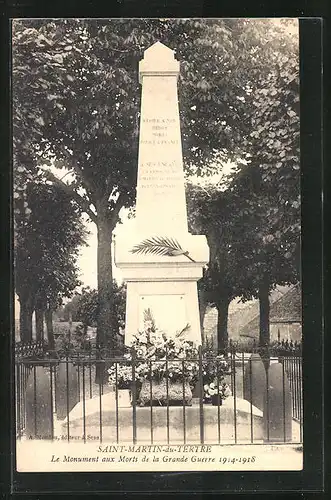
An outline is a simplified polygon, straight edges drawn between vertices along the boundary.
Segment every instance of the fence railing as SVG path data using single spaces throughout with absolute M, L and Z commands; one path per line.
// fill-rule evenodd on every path
M 64 353 L 56 358 L 50 356 L 42 358 L 21 349 L 17 354 L 15 373 L 16 405 L 17 438 L 64 439 L 71 442 L 81 438 L 84 442 L 92 439 L 100 442 L 187 443 L 249 443 L 256 444 L 266 442 L 302 442 L 302 365 L 300 356 L 274 357 L 264 360 L 255 354 L 238 353 L 233 350 L 218 358 L 205 352 L 200 346 L 197 356 L 183 359 L 149 359 L 147 363 L 134 352 L 130 358 L 114 354 L 105 358 L 93 351 L 81 353 Z M 213 377 L 209 376 L 208 368 L 213 365 Z M 127 376 L 127 384 L 123 375 L 123 366 Z M 144 364 L 144 378 L 140 375 Z M 190 369 L 195 373 L 189 378 Z
M 291 391 L 292 403 L 292 415 L 298 422 L 302 422 L 303 418 L 303 408 L 302 385 L 302 358 L 297 356 L 290 357 L 281 357 L 280 359 L 283 361 L 285 370 L 289 381 Z

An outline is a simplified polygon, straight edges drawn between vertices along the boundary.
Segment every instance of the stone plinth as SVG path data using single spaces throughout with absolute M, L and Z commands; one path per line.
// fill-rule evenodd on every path
M 158 327 L 167 331 L 170 337 L 188 324 L 190 325 L 189 338 L 199 345 L 201 341 L 199 311 L 197 289 L 197 282 L 202 276 L 202 269 L 204 264 L 208 259 L 208 249 L 204 236 L 193 236 L 188 234 L 178 240 L 182 247 L 188 250 L 190 255 L 196 262 L 192 262 L 184 255 L 174 257 L 166 256 L 142 255 L 131 254 L 130 250 L 139 240 L 137 234 L 131 233 L 129 237 L 116 242 L 116 265 L 121 268 L 123 278 L 127 283 L 126 322 L 125 338 L 128 345 L 134 333 L 143 328 L 143 318 L 144 310 L 150 308 L 153 313 Z
M 264 437 L 265 441 L 280 442 L 292 442 L 292 399 L 289 382 L 284 368 L 282 363 L 276 363 L 271 365 L 268 371 L 268 388 L 265 392 L 264 415 Z
M 78 382 L 78 374 L 77 369 L 72 363 L 60 363 L 56 372 L 55 394 L 56 410 L 57 418 L 61 420 L 65 418 L 79 401 Z
M 200 407 L 198 405 L 185 407 L 185 424 L 184 426 L 183 406 L 175 406 L 169 407 L 169 421 L 167 417 L 167 407 L 152 407 L 152 420 L 151 419 L 151 407 L 136 407 L 136 437 L 138 443 L 167 443 L 167 428 L 169 424 L 169 441 L 174 444 L 184 443 L 184 427 L 186 443 L 200 443 Z M 219 409 L 220 421 L 218 425 L 218 407 L 209 405 L 203 405 L 204 427 L 204 441 L 216 444 L 219 439 L 221 443 L 233 443 L 235 439 L 234 422 L 234 411 L 233 398 L 228 398 Z M 250 406 L 247 402 L 238 398 L 236 402 L 236 416 L 237 442 L 250 442 L 251 430 L 251 424 L 253 424 L 254 442 L 263 440 L 263 419 L 262 412 L 256 408 L 252 407 L 252 420 Z M 102 396 L 102 436 L 103 442 L 116 442 L 116 412 L 112 393 Z M 100 424 L 99 397 L 87 402 L 85 424 L 86 434 L 96 439 L 100 433 Z M 132 408 L 118 408 L 119 442 L 133 442 L 133 413 Z M 70 429 L 70 437 L 83 437 L 83 423 L 81 403 L 69 415 Z M 66 436 L 67 430 L 66 423 L 63 423 L 61 434 Z
M 245 367 L 243 389 L 244 398 L 250 402 L 259 409 L 263 411 L 264 405 L 264 401 L 266 386 L 266 373 L 264 365 L 261 358 L 259 354 L 252 354 Z
M 34 438 L 37 439 L 52 439 L 52 401 L 50 373 L 43 366 L 38 366 L 33 368 L 27 380 L 26 399 L 26 427 L 25 432 L 28 439 Z
M 121 270 L 123 279 L 127 284 L 127 294 L 125 343 L 130 345 L 133 334 L 143 327 L 143 312 L 149 308 L 154 316 L 156 326 L 166 331 L 169 336 L 189 324 L 191 329 L 185 335 L 199 345 L 201 340 L 197 288 L 197 282 L 202 276 L 202 269 L 209 259 L 209 251 L 205 236 L 190 235 L 188 229 L 179 112 L 177 90 L 177 80 L 179 72 L 179 62 L 175 60 L 173 50 L 158 42 L 145 51 L 144 57 L 139 66 L 139 78 L 142 85 L 142 91 L 138 167 L 136 214 L 135 227 L 130 235 L 116 238 L 115 253 L 115 263 Z M 174 239 L 189 256 L 183 255 L 170 256 L 132 253 L 133 248 L 144 241 L 156 237 L 166 237 Z

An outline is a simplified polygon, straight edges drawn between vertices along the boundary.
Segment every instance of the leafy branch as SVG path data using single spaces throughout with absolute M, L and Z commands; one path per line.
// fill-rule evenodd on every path
M 190 261 L 195 262 L 190 256 L 188 251 L 183 250 L 183 249 L 176 239 L 166 237 L 151 237 L 153 238 L 143 240 L 142 242 L 136 245 L 132 248 L 131 253 L 138 254 L 149 254 L 167 256 L 176 256 L 183 255 L 187 257 Z
M 185 333 L 191 329 L 189 328 L 191 328 L 189 323 L 187 323 L 184 328 L 176 333 L 176 337 L 178 338 L 182 336 Z
M 155 321 L 150 308 L 144 310 L 144 323 L 150 322 L 151 324 L 151 330 L 154 331 L 155 331 L 156 328 Z

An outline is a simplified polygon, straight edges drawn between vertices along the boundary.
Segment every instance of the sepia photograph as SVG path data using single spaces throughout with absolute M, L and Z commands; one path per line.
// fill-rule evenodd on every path
M 15 401 L 16 467 L 17 472 L 202 471 L 302 471 L 304 442 L 303 409 L 301 229 L 299 21 L 293 18 L 19 18 L 11 20 L 11 85 L 12 107 L 15 359 L 13 388 Z

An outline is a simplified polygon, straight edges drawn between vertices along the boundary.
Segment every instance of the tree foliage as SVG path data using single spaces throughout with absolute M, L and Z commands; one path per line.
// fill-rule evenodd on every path
M 299 152 L 299 72 L 297 39 L 291 35 L 281 36 L 278 40 L 266 36 L 248 21 L 247 27 L 252 37 L 256 36 L 266 49 L 265 67 L 259 66 L 254 83 L 248 84 L 240 98 L 246 109 L 242 114 L 242 132 L 240 168 L 226 179 L 226 186 L 210 186 L 190 189 L 191 224 L 199 233 L 205 228 L 211 252 L 210 263 L 200 286 L 200 292 L 211 303 L 219 308 L 219 320 L 218 331 L 219 343 L 223 345 L 227 338 L 226 323 L 220 316 L 227 318 L 227 310 L 230 299 L 240 295 L 244 301 L 252 297 L 259 297 L 261 306 L 260 329 L 260 341 L 265 344 L 269 339 L 268 296 L 272 288 L 278 284 L 296 283 L 300 278 L 300 175 Z M 252 49 L 254 56 L 261 57 Z M 245 62 L 240 66 L 245 70 Z
M 288 197 L 283 206 L 279 201 L 279 189 L 274 191 L 273 178 L 267 179 L 263 176 L 263 169 L 250 163 L 230 184 L 226 190 L 222 191 L 211 185 L 207 187 L 189 186 L 188 192 L 190 225 L 193 232 L 206 234 L 210 250 L 210 260 L 203 278 L 199 284 L 200 296 L 209 303 L 216 306 L 219 312 L 218 335 L 219 346 L 225 346 L 227 338 L 227 313 L 229 304 L 232 299 L 239 296 L 245 301 L 254 297 L 259 298 L 262 303 L 268 301 L 269 292 L 276 286 L 297 283 L 300 279 L 300 210 L 292 205 L 296 200 L 296 189 L 287 193 Z M 269 337 L 268 320 L 261 310 L 261 328 L 260 335 L 266 343 Z M 298 186 L 300 181 L 297 171 L 293 168 L 291 181 L 296 180 Z M 275 217 L 267 217 L 270 212 Z
M 21 336 L 31 336 L 31 316 L 34 309 L 53 310 L 59 305 L 64 297 L 70 297 L 74 290 L 79 285 L 77 261 L 79 248 L 84 242 L 86 231 L 80 219 L 80 214 L 69 196 L 57 187 L 37 182 L 31 182 L 27 184 L 26 195 L 29 212 L 29 217 L 16 215 L 15 252 L 15 288 L 19 298 L 21 307 Z
M 86 331 L 88 326 L 96 326 L 98 318 L 98 312 L 99 304 L 98 291 L 89 287 L 86 287 L 82 289 L 81 293 L 77 293 L 70 303 L 66 304 L 66 309 L 71 310 L 73 319 L 75 321 L 81 322 Z M 118 285 L 115 280 L 113 283 L 113 287 L 115 298 L 114 302 L 117 319 L 120 328 L 124 329 L 125 323 L 126 291 L 126 287 L 124 284 Z

